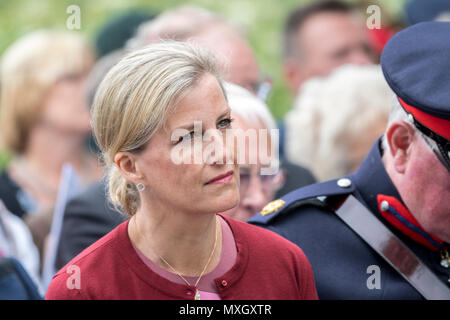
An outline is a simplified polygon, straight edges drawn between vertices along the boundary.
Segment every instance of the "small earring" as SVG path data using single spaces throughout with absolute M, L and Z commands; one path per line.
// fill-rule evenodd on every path
M 142 182 L 141 182 L 136 185 L 136 186 L 139 192 L 140 192 L 144 191 L 146 187 L 145 186 Z

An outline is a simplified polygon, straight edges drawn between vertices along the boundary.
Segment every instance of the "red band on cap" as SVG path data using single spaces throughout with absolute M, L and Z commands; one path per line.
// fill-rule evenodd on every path
M 406 110 L 412 114 L 419 122 L 434 132 L 450 141 L 450 121 L 430 115 L 412 106 L 407 104 L 400 98 L 398 98 L 399 101 L 404 108 Z

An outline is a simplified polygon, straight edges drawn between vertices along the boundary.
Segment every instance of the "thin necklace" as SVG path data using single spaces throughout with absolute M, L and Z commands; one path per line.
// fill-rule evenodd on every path
M 217 216 L 216 218 L 216 222 L 215 239 L 214 246 L 212 251 L 205 266 L 204 267 L 194 286 L 196 290 L 195 296 L 195 300 L 200 300 L 200 294 L 198 289 L 197 286 L 199 282 L 210 263 L 216 248 L 217 240 L 218 229 L 217 222 Z M 154 251 L 157 256 L 176 274 L 189 286 L 191 286 L 191 284 L 176 270 L 161 256 Z

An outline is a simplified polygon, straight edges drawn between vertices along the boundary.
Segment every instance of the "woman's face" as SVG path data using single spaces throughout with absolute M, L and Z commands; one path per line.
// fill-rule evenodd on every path
M 205 74 L 199 80 L 179 101 L 174 111 L 170 113 L 164 126 L 153 135 L 143 151 L 136 155 L 135 164 L 136 171 L 142 176 L 141 182 L 145 184 L 146 188 L 141 194 L 143 205 L 147 200 L 150 205 L 158 203 L 164 206 L 170 205 L 172 210 L 194 213 L 215 213 L 224 211 L 237 205 L 239 201 L 238 176 L 238 169 L 231 147 L 225 143 L 226 130 L 231 129 L 230 109 L 226 101 L 223 93 L 215 77 L 210 74 Z M 208 152 L 213 145 L 215 152 Z M 194 132 L 194 121 L 198 130 Z M 209 138 L 205 137 L 205 132 L 209 132 Z M 184 160 L 180 164 L 179 155 Z M 201 124 L 201 130 L 198 129 Z
M 40 119 L 39 124 L 60 134 L 83 135 L 87 134 L 90 130 L 90 119 L 89 110 L 86 101 L 85 93 L 86 75 L 78 75 L 65 77 L 57 81 L 50 89 L 46 97 Z

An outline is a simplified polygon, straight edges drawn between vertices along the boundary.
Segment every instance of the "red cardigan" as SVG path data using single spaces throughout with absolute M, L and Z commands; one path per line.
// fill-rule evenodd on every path
M 54 276 L 46 294 L 46 299 L 145 299 L 153 300 L 168 299 L 194 299 L 194 287 L 171 282 L 155 273 L 139 258 L 128 236 L 128 220 L 120 225 L 74 258 Z M 219 296 L 224 300 L 239 300 L 318 299 L 310 263 L 299 247 L 271 231 L 226 217 L 224 217 L 233 232 L 238 251 L 235 265 L 222 276 L 215 280 Z

